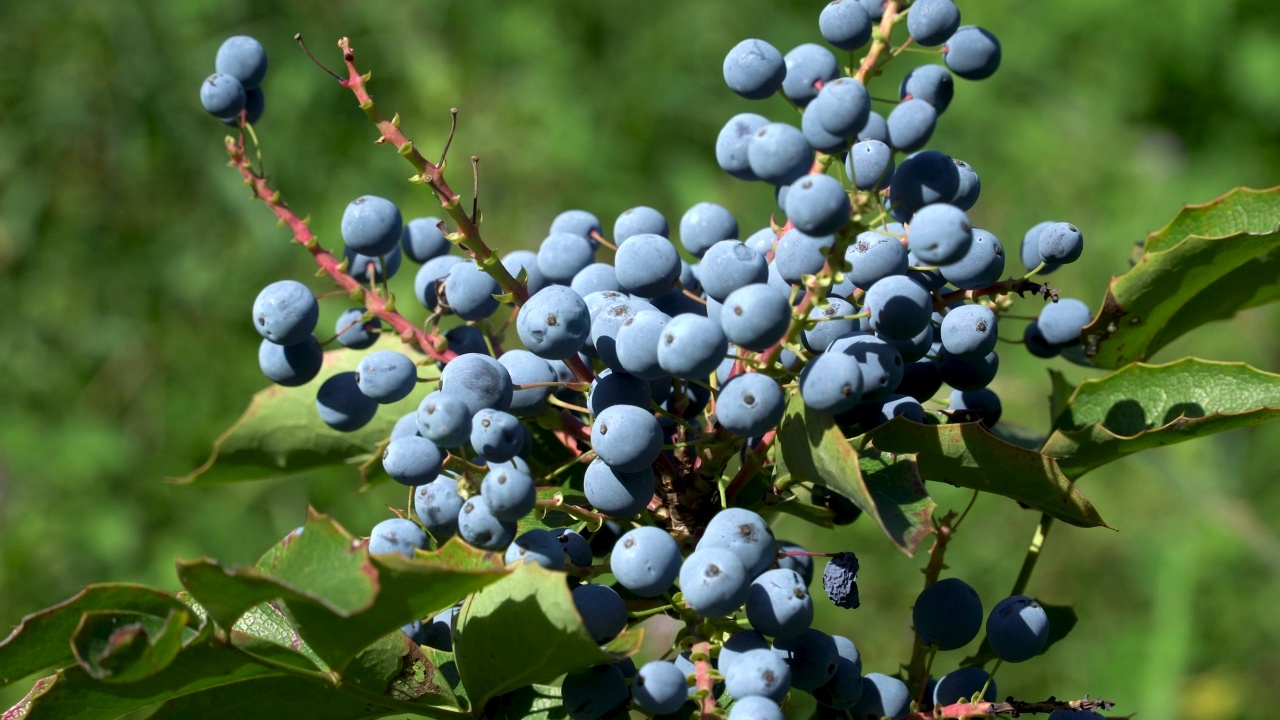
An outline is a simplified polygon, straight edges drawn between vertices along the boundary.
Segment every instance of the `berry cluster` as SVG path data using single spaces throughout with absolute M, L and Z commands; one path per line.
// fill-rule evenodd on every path
M 825 46 L 805 43 L 784 55 L 762 39 L 744 40 L 724 58 L 724 80 L 735 93 L 759 101 L 779 92 L 802 113 L 799 127 L 747 112 L 732 117 L 716 138 L 715 159 L 734 178 L 769 183 L 785 219 L 744 234 L 728 209 L 703 201 L 682 214 L 676 236 L 661 211 L 640 205 L 618 215 L 608 236 L 598 216 L 578 208 L 557 215 L 536 251 L 516 250 L 499 259 L 470 247 L 438 217 L 405 220 L 394 201 L 367 195 L 350 202 L 342 217 L 342 272 L 380 305 L 348 308 L 337 321 L 332 342 L 353 350 L 373 347 L 393 311 L 385 285 L 408 259 L 418 264 L 413 295 L 428 312 L 429 356 L 379 348 L 320 384 L 315 404 L 325 424 L 345 433 L 367 426 L 378 410 L 432 384 L 415 411 L 399 419 L 381 455 L 382 467 L 395 481 L 413 488 L 413 519 L 391 518 L 372 529 L 369 552 L 412 554 L 456 536 L 473 546 L 566 573 L 585 628 L 602 645 L 625 631 L 634 601 L 668 600 L 663 613 L 688 621 L 683 654 L 636 668 L 626 661 L 570 673 L 563 681 L 564 704 L 573 718 L 608 717 L 629 703 L 655 716 L 675 712 L 691 697 L 708 698 L 702 679 L 722 680 L 730 718 L 776 718 L 791 687 L 810 692 L 824 708 L 864 717 L 902 716 L 912 709 L 913 693 L 897 677 L 867 673 L 851 640 L 813 629 L 812 553 L 776 540 L 764 517 L 738 506 L 725 474 L 734 457 L 748 474 L 765 455 L 792 396 L 810 413 L 831 418 L 851 437 L 901 416 L 916 423 L 998 421 L 1001 401 L 987 387 L 997 373 L 998 320 L 1025 291 L 1051 298 L 1023 338 L 1038 357 L 1076 357 L 1089 310 L 1029 280 L 1080 257 L 1083 235 L 1071 223 L 1043 222 L 1024 235 L 1021 255 L 1028 274 L 1006 280 L 1001 240 L 968 220 L 982 185 L 971 165 L 925 147 L 953 96 L 954 76 L 977 81 L 997 71 L 1000 43 L 982 27 L 962 26 L 953 0 L 916 0 L 904 17 L 916 45 L 938 47 L 944 64 L 919 66 L 904 79 L 888 117 L 875 113 L 864 81 L 878 70 L 876 51 L 859 67 L 844 68 Z M 323 359 L 317 297 L 302 283 L 286 280 L 267 285 L 252 306 L 262 372 L 279 385 L 300 386 L 318 377 Z M 973 641 L 982 628 L 983 606 L 973 588 L 953 577 L 930 585 L 916 601 L 914 623 L 925 647 L 955 650 Z M 234 122 L 254 120 L 245 86 L 255 93 L 267 63 L 252 65 L 249 38 L 228 39 L 201 96 L 211 113 Z M 985 621 L 991 650 L 1006 663 L 1038 655 L 1047 641 L 1047 613 L 1031 599 L 1017 594 L 998 603 Z M 895 17 L 876 0 L 834 0 L 820 13 L 819 30 L 830 45 L 850 52 L 889 33 Z M 539 485 L 554 492 L 580 490 L 591 508 L 566 508 L 601 530 L 519 528 L 541 506 Z M 947 673 L 913 706 L 920 709 L 996 694 L 991 678 L 978 666 Z M 857 558 L 837 552 L 827 565 L 822 584 L 834 605 L 857 608 Z M 421 644 L 448 651 L 457 608 L 403 628 Z M 564 448 L 562 467 L 546 467 L 531 456 L 535 435 L 551 429 Z M 858 517 L 856 505 L 809 481 L 803 486 L 842 523 Z M 952 388 L 944 411 L 925 410 L 944 384 Z M 493 319 L 503 305 L 519 305 L 505 326 Z M 606 565 L 617 586 L 589 582 Z M 523 347 L 503 349 L 509 324 Z
M 200 98 L 204 109 L 230 126 L 238 126 L 242 119 L 249 124 L 257 123 L 265 109 L 265 98 L 261 85 L 268 68 L 267 55 L 261 43 L 252 37 L 240 35 L 231 37 L 224 41 L 217 52 L 215 60 L 215 72 L 204 80 L 200 89 Z

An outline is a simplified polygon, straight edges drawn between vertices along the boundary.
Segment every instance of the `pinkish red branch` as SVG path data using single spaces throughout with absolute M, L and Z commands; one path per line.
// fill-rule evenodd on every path
M 904 716 L 898 720 L 932 720 L 977 718 L 1003 716 L 1018 717 L 1023 714 L 1050 713 L 1060 709 L 1083 710 L 1108 710 L 1114 707 L 1114 702 L 1103 700 L 1092 700 L 1088 698 L 1071 701 L 1059 701 L 1052 697 L 1045 701 L 1039 702 L 1028 702 L 1012 700 L 1001 702 L 958 703 L 927 711 L 921 711 Z
M 712 675 L 712 665 L 710 659 L 711 646 L 709 640 L 700 639 L 691 647 L 691 655 L 694 659 L 695 671 L 695 687 L 697 691 L 705 693 L 698 703 L 700 720 L 717 720 L 717 706 L 714 690 L 715 681 Z
M 252 190 L 256 198 L 262 200 L 284 225 L 292 231 L 294 241 L 307 248 L 322 271 L 331 277 L 337 285 L 353 295 L 361 298 L 366 310 L 391 326 L 404 341 L 414 343 L 425 353 L 437 361 L 446 362 L 457 354 L 447 349 L 447 344 L 442 336 L 426 332 L 396 312 L 390 300 L 370 291 L 345 271 L 338 259 L 322 248 L 305 220 L 299 217 L 280 199 L 280 193 L 271 187 L 265 178 L 254 171 L 245 151 L 244 140 L 242 135 L 239 139 L 228 137 L 226 143 L 232 166 L 238 170 Z

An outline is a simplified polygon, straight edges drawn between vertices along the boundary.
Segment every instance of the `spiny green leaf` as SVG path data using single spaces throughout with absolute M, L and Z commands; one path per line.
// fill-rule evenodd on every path
M 251 608 L 237 620 L 233 628 L 232 641 L 246 651 L 256 654 L 276 655 L 274 648 L 264 647 L 264 644 L 270 644 L 300 655 L 316 670 L 329 671 L 328 667 L 303 640 L 285 612 L 281 602 L 273 600 L 259 604 Z M 290 657 L 289 662 L 295 661 Z
M 70 641 L 79 665 L 94 679 L 112 682 L 131 682 L 158 673 L 174 659 L 182 647 L 190 613 L 182 610 L 172 610 L 167 618 L 134 612 L 94 611 L 85 613 Z
M 1098 467 L 1140 450 L 1172 444 L 1227 430 L 1259 424 L 1280 418 L 1280 375 L 1263 372 L 1241 363 L 1211 362 L 1190 358 L 1164 365 L 1134 364 L 1105 377 L 1082 382 L 1056 418 L 1053 432 L 1042 451 L 1058 459 L 1058 464 L 1070 477 L 1078 477 Z
M 360 430 L 347 433 L 336 431 L 321 422 L 315 403 L 317 391 L 323 382 L 338 372 L 353 371 L 364 356 L 376 350 L 404 351 L 408 348 L 389 332 L 365 352 L 346 349 L 327 352 L 319 375 L 307 385 L 290 388 L 274 385 L 256 393 L 240 418 L 214 442 L 212 454 L 201 467 L 174 481 L 183 484 L 209 485 L 286 476 L 326 466 L 338 466 L 363 462 L 390 433 L 395 422 L 405 414 L 415 410 L 423 397 L 435 389 L 435 383 L 420 383 L 409 397 L 381 407 L 372 421 Z M 385 474 L 374 474 L 370 480 L 385 478 Z
M 1059 468 L 1054 459 L 1000 440 L 979 423 L 924 425 L 899 417 L 861 436 L 860 443 L 889 453 L 914 454 L 921 475 L 926 479 L 1009 497 L 1071 524 L 1085 527 L 1106 526 L 1093 506 Z
M 507 572 L 500 556 L 452 540 L 435 552 L 417 552 L 412 560 L 398 555 L 368 555 L 364 542 L 354 538 L 330 519 L 312 512 L 304 532 L 289 539 L 282 549 L 270 554 L 271 562 L 260 568 L 245 566 L 225 567 L 210 559 L 178 564 L 178 577 L 220 627 L 230 627 L 252 608 L 269 600 L 282 600 L 301 638 L 330 668 L 341 672 L 356 654 L 379 638 L 405 624 L 446 607 L 502 577 Z
M 1262 191 L 1240 189 L 1205 205 L 1185 208 L 1166 229 L 1152 236 L 1133 268 L 1113 279 L 1096 318 L 1081 332 L 1085 355 L 1098 367 L 1115 369 L 1134 361 L 1142 361 L 1175 339 L 1206 322 L 1233 317 L 1240 310 L 1280 300 L 1280 284 L 1274 281 L 1280 273 L 1280 187 Z
M 618 659 L 637 651 L 642 633 L 638 631 L 625 633 L 608 645 L 609 652 L 602 651 L 585 630 L 562 573 L 551 571 L 531 562 L 516 565 L 510 574 L 471 596 L 464 605 L 457 619 L 454 642 L 455 657 L 462 680 L 477 711 L 482 710 L 491 698 L 530 684 L 549 681 L 569 671 Z
M 931 532 L 931 514 L 934 506 L 913 467 L 889 467 L 893 463 L 875 458 L 862 459 L 831 417 L 808 411 L 798 393 L 793 393 L 777 433 L 781 452 L 792 481 L 809 481 L 825 486 L 849 499 L 877 523 L 895 545 L 909 555 L 913 554 L 920 541 Z M 863 473 L 861 462 L 868 462 L 868 474 Z
M 68 600 L 27 616 L 20 623 L 0 645 L 0 686 L 44 670 L 67 667 L 76 663 L 69 641 L 86 612 L 97 611 L 138 612 L 164 619 L 173 611 L 191 612 L 191 608 L 172 594 L 144 586 L 127 584 L 103 584 L 88 586 Z

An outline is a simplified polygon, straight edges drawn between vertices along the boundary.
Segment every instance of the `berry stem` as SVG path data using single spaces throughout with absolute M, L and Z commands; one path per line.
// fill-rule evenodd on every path
M 714 692 L 714 681 L 710 659 L 711 646 L 710 641 L 704 638 L 698 637 L 691 649 L 691 656 L 694 660 L 695 668 L 695 686 L 698 692 L 705 693 L 698 702 L 700 720 L 718 720 L 717 707 Z
M 927 588 L 936 583 L 945 567 L 945 553 L 952 535 L 953 527 L 953 514 L 949 513 L 937 522 L 934 529 L 934 542 L 930 550 L 929 561 L 923 571 L 925 578 L 924 588 Z M 907 687 L 923 688 L 928 681 L 929 663 L 929 647 L 924 644 L 917 632 L 914 636 L 911 659 L 908 665 Z
M 890 37 L 899 13 L 899 0 L 890 0 L 884 4 L 884 10 L 877 34 L 867 55 L 862 59 L 855 76 L 858 81 L 865 85 L 872 72 L 888 58 L 882 58 L 885 51 L 890 45 Z
M 1051 698 L 1047 700 L 1038 702 L 1017 701 L 1011 698 L 1004 702 L 957 703 L 927 711 L 920 711 L 899 717 L 899 720 L 934 720 L 994 717 L 999 716 L 1017 717 L 1022 714 L 1051 713 L 1055 710 L 1063 709 L 1078 710 L 1108 710 L 1114 707 L 1115 702 L 1104 700 L 1094 700 L 1087 698 L 1070 701 L 1062 701 Z
M 1043 548 L 1047 535 L 1053 524 L 1053 518 L 1046 514 L 1042 514 L 1026 554 L 1021 568 L 1010 595 L 1024 595 L 1025 591 Z
M 296 242 L 306 248 L 324 273 L 330 276 L 334 282 L 349 293 L 362 295 L 367 312 L 388 323 L 404 341 L 415 343 L 425 354 L 438 361 L 447 362 L 457 354 L 444 348 L 445 342 L 441 336 L 428 333 L 416 327 L 392 308 L 388 300 L 376 294 L 367 292 L 344 268 L 344 263 L 322 248 L 307 221 L 299 217 L 282 200 L 279 192 L 271 187 L 265 178 L 254 170 L 246 154 L 243 135 L 237 139 L 228 136 L 225 142 L 232 166 L 237 169 L 253 192 L 255 198 L 264 201 L 281 223 L 289 227 Z

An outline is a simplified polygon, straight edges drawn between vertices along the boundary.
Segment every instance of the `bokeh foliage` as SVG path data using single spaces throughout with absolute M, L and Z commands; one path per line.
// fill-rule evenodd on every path
M 175 487 L 162 480 L 191 470 L 261 385 L 248 309 L 259 287 L 281 277 L 309 278 L 310 263 L 223 165 L 222 128 L 199 110 L 196 91 L 222 38 L 242 32 L 261 38 L 271 54 L 267 113 L 259 128 L 271 178 L 332 248 L 344 204 L 364 192 L 392 197 L 410 217 L 435 212 L 428 193 L 404 182 L 410 170 L 390 149 L 371 146 L 376 135 L 345 91 L 298 53 L 290 37 L 301 30 L 324 61 L 340 65 L 333 41 L 347 34 L 373 74 L 372 93 L 430 156 L 443 139 L 450 105 L 461 110 L 450 179 L 469 187 L 467 156 L 479 155 L 485 236 L 501 249 L 535 246 L 558 211 L 579 206 L 610 219 L 633 204 L 653 205 L 673 219 L 699 199 L 725 203 L 748 230 L 765 224 L 769 190 L 732 180 L 716 169 L 710 147 L 722 122 L 737 111 L 793 118 L 783 101 L 749 104 L 724 89 L 719 70 L 724 51 L 740 38 L 760 35 L 783 49 L 815 39 L 819 2 L 507 3 L 428 0 L 420 3 L 81 2 L 50 0 L 0 7 L 0 271 L 5 343 L 0 363 L 0 626 L 71 594 L 87 581 L 130 580 L 176 587 L 173 559 L 211 555 L 246 563 L 303 519 L 308 500 L 354 530 L 372 525 L 402 494 L 389 486 L 358 497 L 355 470 L 218 488 Z M 967 20 L 991 28 L 1004 42 L 1005 65 L 991 81 L 961 84 L 932 146 L 971 161 L 983 177 L 983 197 L 972 216 L 1014 248 L 1022 232 L 1039 219 L 1067 219 L 1086 229 L 1085 259 L 1051 276 L 1054 285 L 1096 307 L 1110 276 L 1123 270 L 1133 245 L 1164 224 L 1182 203 L 1208 201 L 1234 185 L 1280 185 L 1279 12 L 1266 0 L 1160 4 L 1157 22 L 1150 6 L 1094 0 L 1029 6 L 1014 0 L 961 2 Z M 1102 695 L 1149 717 L 1248 718 L 1253 688 L 1266 687 L 1280 670 L 1277 653 L 1280 556 L 1273 468 L 1280 462 L 1280 428 L 1262 427 L 1137 456 L 1086 478 L 1087 495 L 1121 532 L 1055 527 L 1032 589 L 1049 602 L 1075 603 L 1082 622 L 1045 660 L 1001 670 L 1001 690 L 1028 695 Z M 871 671 L 892 671 L 909 647 L 909 605 L 919 587 L 917 568 L 862 522 L 816 549 L 856 549 L 863 562 L 861 611 L 827 611 L 818 624 L 856 639 Z M 1008 592 L 1036 518 L 999 497 L 982 497 L 951 550 L 950 565 L 991 603 Z M 1162 351 L 1156 362 L 1192 354 L 1280 369 L 1275 311 L 1252 311 L 1234 321 L 1207 326 Z M 1049 382 L 1043 364 L 1006 345 L 998 384 L 1009 421 L 1044 432 Z M 873 96 L 893 95 L 900 67 L 872 85 Z M 969 494 L 937 487 L 942 507 L 963 506 Z M 1075 382 L 1093 373 L 1054 360 Z M 330 300 L 322 324 L 331 323 L 344 304 Z M 392 283 L 408 298 L 411 274 Z M 931 59 L 912 53 L 899 65 Z

